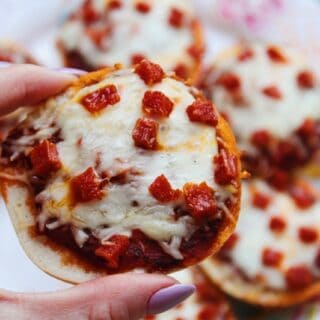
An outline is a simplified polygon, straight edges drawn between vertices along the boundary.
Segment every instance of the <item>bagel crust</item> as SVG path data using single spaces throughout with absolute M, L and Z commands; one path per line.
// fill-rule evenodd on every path
M 2 193 L 22 246 L 31 259 L 44 271 L 66 281 L 78 283 L 100 275 L 136 270 L 168 273 L 195 264 L 217 251 L 233 231 L 238 217 L 240 193 L 240 167 L 239 156 L 231 130 L 223 119 L 217 113 L 214 105 L 203 97 L 199 91 L 164 73 L 160 66 L 144 60 L 133 69 L 123 69 L 119 66 L 86 75 L 60 95 L 48 99 L 11 132 L 1 146 L 1 164 L 0 176 Z

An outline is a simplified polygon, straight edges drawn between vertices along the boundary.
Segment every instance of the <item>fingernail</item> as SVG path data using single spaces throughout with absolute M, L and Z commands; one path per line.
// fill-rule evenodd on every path
M 72 68 L 52 68 L 51 70 L 60 72 L 61 73 L 65 73 L 74 75 L 79 76 L 87 73 L 88 72 L 80 69 Z
M 12 63 L 0 61 L 0 68 L 4 68 L 8 67 L 12 65 Z
M 85 71 L 80 69 L 72 68 L 50 68 L 50 70 L 55 71 L 61 73 L 69 74 L 77 76 L 78 76 L 88 73 Z M 13 63 L 1 61 L 0 62 L 0 68 L 6 68 L 11 66 L 15 64 Z
M 80 69 L 72 68 L 50 68 L 50 70 L 55 71 L 61 73 L 69 74 L 77 76 L 79 76 L 87 73 L 88 72 Z M 2 61 L 0 61 L 0 68 L 6 68 L 11 66 L 15 64 L 15 63 L 6 62 Z
M 183 301 L 187 298 L 192 294 L 193 294 L 195 290 L 195 286 L 191 285 L 176 284 L 172 286 L 162 289 L 153 294 L 150 299 L 148 303 L 147 312 L 149 314 L 157 314 L 165 311 L 175 306 Z

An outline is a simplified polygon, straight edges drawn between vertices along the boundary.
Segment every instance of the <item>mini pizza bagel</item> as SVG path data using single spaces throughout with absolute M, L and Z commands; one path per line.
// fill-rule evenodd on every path
M 37 64 L 34 58 L 25 49 L 18 45 L 10 41 L 8 41 L 0 40 L 0 61 L 2 62 L 17 63 Z
M 269 44 L 243 44 L 233 48 L 219 59 L 204 76 L 202 84 L 209 96 L 229 122 L 235 134 L 240 149 L 244 151 L 243 160 L 244 167 L 252 173 L 267 178 L 272 175 L 276 175 L 276 171 L 290 171 L 309 163 L 320 146 L 320 88 L 319 81 L 312 69 L 296 51 L 290 48 L 284 48 Z
M 173 308 L 161 314 L 146 316 L 143 320 L 175 320 L 179 319 L 184 320 L 236 320 L 231 307 L 225 295 L 218 289 L 211 284 L 198 267 L 193 267 L 172 274 L 170 275 L 183 284 L 193 284 L 196 288 L 196 292 L 185 301 Z
M 62 94 L 48 99 L 15 128 L 1 145 L 1 165 L 0 176 L 2 192 L 14 225 L 22 245 L 29 256 L 39 267 L 56 277 L 72 282 L 80 282 L 102 274 L 116 273 L 139 269 L 148 272 L 171 272 L 197 263 L 217 251 L 232 232 L 237 221 L 240 199 L 240 165 L 239 156 L 231 130 L 210 101 L 206 100 L 198 90 L 185 84 L 174 76 L 166 75 L 159 65 L 144 60 L 132 69 L 123 69 L 119 66 L 86 75 Z
M 204 262 L 202 266 L 209 277 L 225 292 L 241 300 L 266 307 L 284 307 L 304 302 L 320 294 L 320 190 L 318 182 L 304 178 L 296 178 L 288 191 L 284 192 L 277 191 L 261 180 L 253 180 L 243 184 L 241 210 L 239 221 L 234 233 L 228 240 L 218 254 Z
M 58 46 L 64 59 L 66 66 L 79 68 L 91 71 L 118 63 L 128 66 L 134 65 L 145 58 L 159 64 L 166 70 L 170 71 L 174 70 L 180 78 L 196 80 L 199 71 L 204 47 L 201 26 L 194 18 L 192 10 L 187 1 L 161 0 L 142 1 L 138 0 L 84 0 L 82 4 L 67 20 L 61 28 L 58 39 Z

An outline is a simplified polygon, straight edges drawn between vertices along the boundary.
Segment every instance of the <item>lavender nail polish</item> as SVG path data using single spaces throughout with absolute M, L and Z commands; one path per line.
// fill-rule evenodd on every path
M 70 68 L 52 68 L 53 71 L 57 71 L 63 73 L 72 74 L 78 76 L 82 75 L 87 73 L 88 72 L 80 69 Z
M 180 303 L 190 296 L 195 290 L 195 286 L 191 285 L 176 284 L 176 285 L 161 289 L 152 295 L 148 303 L 147 312 L 149 314 L 157 314 L 165 311 L 171 308 Z
M 50 68 L 50 70 L 55 71 L 62 73 L 71 74 L 76 76 L 80 76 L 85 74 L 88 72 L 83 70 L 74 68 Z M 6 68 L 11 66 L 15 64 L 15 63 L 6 62 L 0 61 L 0 68 Z
M 0 62 L 0 68 L 6 68 L 12 65 L 12 63 L 1 61 Z

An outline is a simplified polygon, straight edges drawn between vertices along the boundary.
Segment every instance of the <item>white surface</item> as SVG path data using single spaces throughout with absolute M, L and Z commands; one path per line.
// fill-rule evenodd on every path
M 56 67 L 61 65 L 60 58 L 55 48 L 55 40 L 57 29 L 66 14 L 79 0 L 29 0 L 27 6 L 25 0 L 0 0 L 0 37 L 3 39 L 13 40 L 19 42 L 29 49 L 39 62 L 45 65 Z
M 37 291 L 47 291 L 65 288 L 69 286 L 68 285 L 47 275 L 35 266 L 27 257 L 21 247 L 11 224 L 11 222 L 4 205 L 2 199 L 0 199 L 0 252 L 1 256 L 0 271 L 0 287 L 8 290 L 32 292 Z

